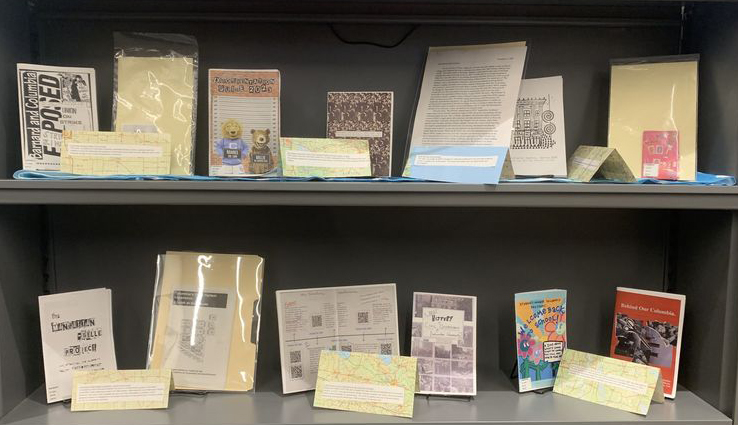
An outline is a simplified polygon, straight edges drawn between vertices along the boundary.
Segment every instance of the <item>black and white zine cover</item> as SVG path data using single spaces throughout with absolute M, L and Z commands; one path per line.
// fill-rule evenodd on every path
M 17 68 L 19 108 L 22 148 L 23 168 L 27 170 L 50 171 L 60 171 L 62 135 L 63 130 L 98 130 L 95 70 L 91 68 L 58 67 L 18 63 Z
M 102 288 L 96 289 L 39 296 L 39 309 L 47 402 L 50 403 L 70 399 L 72 395 L 72 379 L 74 371 L 89 370 L 117 370 L 113 336 L 111 296 L 111 289 Z

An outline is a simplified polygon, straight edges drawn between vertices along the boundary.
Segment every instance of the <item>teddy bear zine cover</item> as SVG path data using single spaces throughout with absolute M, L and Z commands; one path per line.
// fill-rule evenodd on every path
M 209 152 L 209 175 L 227 177 L 254 176 L 276 174 L 279 163 L 278 159 L 280 119 L 280 72 L 276 70 L 243 70 L 209 69 L 209 115 L 210 119 L 209 132 L 210 147 Z

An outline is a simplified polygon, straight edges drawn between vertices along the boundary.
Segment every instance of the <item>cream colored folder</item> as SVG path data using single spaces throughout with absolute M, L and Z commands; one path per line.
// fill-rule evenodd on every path
M 188 57 L 167 58 L 161 57 L 119 57 L 117 61 L 117 91 L 115 97 L 115 132 L 157 132 L 171 135 L 171 175 L 193 175 L 193 162 L 192 158 L 195 128 L 193 110 L 195 96 L 193 59 Z
M 616 149 L 637 178 L 642 177 L 643 132 L 648 131 L 678 131 L 679 164 L 678 173 L 678 180 L 694 180 L 696 175 L 697 157 L 698 62 L 696 57 L 690 57 L 685 60 L 675 59 L 652 63 L 614 64 L 611 71 L 611 78 L 608 147 Z

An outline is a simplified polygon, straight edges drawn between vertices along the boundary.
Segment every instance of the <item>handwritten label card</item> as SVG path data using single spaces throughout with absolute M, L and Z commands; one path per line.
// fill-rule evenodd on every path
M 108 410 L 153 409 L 168 407 L 169 395 L 172 379 L 171 371 L 167 369 L 151 369 L 147 370 L 112 370 L 90 371 L 78 371 L 74 373 L 72 387 L 72 398 L 71 411 Z
M 652 400 L 659 403 L 663 403 L 664 399 L 662 379 L 660 369 L 654 367 L 607 357 L 566 349 L 561 360 L 553 391 L 556 393 L 615 408 L 639 414 L 646 415 Z
M 463 338 L 464 330 L 464 311 L 439 308 L 424 308 L 422 312 L 423 316 L 422 329 L 422 338 L 432 340 L 451 340 L 455 343 Z

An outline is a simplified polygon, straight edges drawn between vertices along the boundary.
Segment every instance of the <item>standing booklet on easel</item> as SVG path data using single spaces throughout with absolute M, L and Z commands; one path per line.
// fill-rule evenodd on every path
M 520 393 L 553 387 L 557 374 L 561 357 L 567 346 L 566 324 L 567 318 L 567 291 L 560 289 L 545 290 L 519 293 L 515 294 L 517 366 L 519 389 Z
M 628 288 L 617 287 L 614 322 L 611 340 L 610 357 L 656 367 L 660 369 L 663 377 L 663 389 L 665 397 L 673 399 L 676 395 L 686 298 L 684 295 Z
M 113 369 L 117 368 L 113 336 L 112 321 L 111 290 L 104 288 L 40 296 L 38 300 L 46 387 L 47 402 L 51 403 L 72 398 L 72 379 L 74 371 Z
M 476 297 L 472 296 L 415 292 L 413 296 L 413 306 L 411 356 L 418 358 L 418 378 L 417 393 L 456 396 L 476 396 Z
M 152 314 L 152 322 L 147 369 L 172 369 L 175 389 L 217 391 L 248 391 L 254 388 L 255 368 L 260 318 L 260 305 L 264 259 L 254 255 L 217 254 L 182 252 L 169 252 L 159 257 L 156 288 Z

